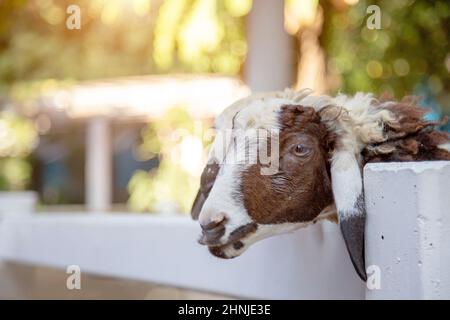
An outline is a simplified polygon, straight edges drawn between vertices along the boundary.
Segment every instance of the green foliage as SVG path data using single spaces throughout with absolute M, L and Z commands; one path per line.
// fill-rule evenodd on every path
M 0 3 L 0 87 L 9 88 L 13 83 L 18 82 L 50 79 L 67 80 L 73 79 L 80 80 L 142 74 L 182 72 L 212 72 L 235 74 L 239 72 L 245 56 L 246 48 L 242 15 L 247 12 L 252 1 L 198 0 L 111 0 L 107 1 L 103 0 L 31 0 L 29 1 L 4 1 Z M 66 29 L 66 8 L 72 4 L 78 5 L 81 10 L 81 30 Z
M 12 112 L 6 111 L 0 113 L 0 157 L 24 157 L 29 154 L 36 144 L 37 140 L 37 134 L 33 124 L 31 121 Z
M 239 17 L 245 15 L 251 7 L 251 0 L 237 1 L 198 0 L 194 1 L 180 0 L 166 0 L 161 7 L 155 26 L 153 59 L 160 70 L 167 70 L 176 66 L 175 53 L 180 66 L 195 72 L 215 72 L 227 74 L 238 74 L 247 50 L 243 30 L 243 21 Z
M 145 158 L 159 157 L 159 167 L 148 172 L 139 170 L 132 177 L 128 185 L 129 196 L 128 205 L 133 211 L 188 212 L 199 186 L 198 177 L 201 172 L 204 156 L 202 152 L 205 146 L 211 142 L 211 136 L 202 129 L 210 127 L 208 123 L 193 120 L 183 107 L 174 107 L 166 112 L 164 116 L 151 123 L 141 131 L 142 142 L 138 149 L 139 156 Z
M 26 159 L 18 158 L 6 157 L 8 158 L 0 158 L 0 191 L 11 191 L 24 190 L 27 186 L 30 180 L 31 176 L 31 165 Z
M 389 92 L 398 97 L 415 92 L 422 86 L 427 87 L 431 94 L 439 99 L 442 105 L 450 112 L 450 99 L 448 94 L 450 87 L 450 59 L 448 38 L 450 38 L 450 2 L 446 1 L 382 0 L 367 1 L 362 0 L 356 5 L 351 7 L 347 10 L 338 10 L 326 12 L 324 31 L 321 38 L 322 44 L 330 57 L 328 66 L 331 71 L 342 75 L 342 84 L 339 89 L 346 92 L 367 91 L 378 93 Z M 381 30 L 371 30 L 366 27 L 366 19 L 371 15 L 366 12 L 367 6 L 377 4 L 381 10 Z M 324 1 L 323 5 L 330 10 L 331 6 Z
M 31 176 L 31 167 L 26 159 L 32 150 L 36 146 L 37 140 L 37 134 L 32 122 L 25 118 L 21 117 L 14 113 L 5 111 L 0 113 L 0 190 L 23 190 L 27 185 Z

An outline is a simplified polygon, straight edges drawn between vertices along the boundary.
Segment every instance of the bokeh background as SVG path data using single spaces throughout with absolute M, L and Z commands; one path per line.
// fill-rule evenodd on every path
M 310 87 L 321 93 L 369 91 L 378 95 L 387 93 L 398 98 L 411 94 L 423 96 L 422 105 L 433 110 L 428 116 L 436 119 L 450 112 L 450 52 L 448 43 L 450 31 L 450 5 L 449 1 L 379 0 L 287 0 L 283 1 L 218 0 L 8 0 L 0 2 L 0 192 L 33 190 L 38 194 L 38 210 L 93 210 L 171 213 L 187 213 L 197 188 L 204 158 L 203 148 L 211 142 L 213 134 L 209 129 L 216 114 L 234 100 L 252 91 L 280 89 L 285 86 Z M 71 30 L 66 27 L 67 8 L 74 4 L 80 7 L 82 28 Z M 368 6 L 374 4 L 381 8 L 381 29 L 372 30 L 366 27 Z

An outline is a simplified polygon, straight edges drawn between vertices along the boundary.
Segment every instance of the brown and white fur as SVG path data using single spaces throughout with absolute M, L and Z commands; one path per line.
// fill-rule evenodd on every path
M 316 222 L 322 219 L 338 220 L 351 258 L 356 270 L 362 279 L 366 279 L 364 260 L 364 239 L 365 211 L 361 170 L 366 162 L 397 161 L 450 160 L 449 138 L 447 134 L 434 130 L 435 123 L 425 121 L 422 117 L 425 111 L 415 106 L 415 101 L 408 99 L 398 102 L 377 100 L 370 94 L 357 93 L 354 97 L 340 94 L 335 97 L 311 95 L 311 90 L 298 91 L 289 90 L 253 95 L 238 101 L 226 109 L 216 120 L 217 131 L 244 129 L 279 130 L 279 171 L 272 175 L 262 175 L 260 170 L 263 165 L 259 163 L 237 164 L 224 160 L 233 153 L 245 152 L 245 150 L 224 153 L 224 159 L 211 158 L 202 175 L 200 189 L 191 212 L 194 219 L 198 218 L 203 230 L 199 242 L 209 247 L 211 253 L 221 258 L 232 258 L 239 255 L 255 242 L 273 235 L 289 232 Z M 211 149 L 218 148 L 219 144 L 216 140 Z M 252 141 L 258 145 L 262 141 Z

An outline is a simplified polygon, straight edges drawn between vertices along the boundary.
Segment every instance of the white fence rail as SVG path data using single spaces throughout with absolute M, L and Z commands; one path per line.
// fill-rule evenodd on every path
M 26 218 L 7 218 L 2 222 L 0 232 L 0 254 L 4 259 L 42 265 L 65 268 L 69 265 L 79 265 L 82 271 L 97 274 L 121 277 L 228 294 L 241 297 L 285 299 L 300 298 L 349 298 L 356 299 L 364 297 L 364 287 L 353 271 L 337 226 L 330 223 L 314 226 L 296 233 L 275 238 L 257 244 L 241 257 L 230 260 L 218 259 L 209 254 L 206 248 L 196 243 L 199 232 L 197 224 L 185 217 L 152 217 L 129 214 L 118 215 L 58 214 L 40 214 Z
M 371 291 L 357 277 L 349 259 L 338 226 L 328 222 L 320 223 L 294 233 L 265 240 L 256 244 L 240 257 L 230 260 L 222 260 L 211 256 L 205 248 L 195 243 L 199 233 L 199 226 L 187 217 L 154 216 L 131 214 L 46 213 L 32 214 L 11 214 L 0 205 L 0 259 L 64 268 L 70 265 L 79 265 L 83 272 L 141 280 L 250 298 L 307 299 L 450 298 L 450 161 L 394 164 L 370 164 L 364 169 L 367 213 L 366 236 L 366 262 L 380 272 L 369 275 Z

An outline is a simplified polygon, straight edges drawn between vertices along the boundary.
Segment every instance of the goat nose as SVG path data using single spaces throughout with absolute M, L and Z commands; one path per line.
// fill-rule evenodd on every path
M 203 230 L 206 230 L 214 228 L 216 226 L 220 225 L 221 222 L 222 224 L 226 216 L 224 212 L 209 210 L 204 211 L 206 212 L 201 212 L 199 218 L 199 222 Z
M 221 244 L 220 240 L 225 233 L 225 226 L 226 220 L 225 215 L 221 214 L 221 215 L 214 217 L 214 219 L 209 221 L 205 223 L 201 223 L 202 233 L 201 238 L 198 240 L 200 244 L 211 246 L 219 245 Z
M 205 223 L 206 222 L 201 223 L 201 227 L 203 231 L 208 231 L 216 228 L 222 225 L 225 221 L 225 217 L 223 214 L 219 214 L 219 215 L 210 220 Z

